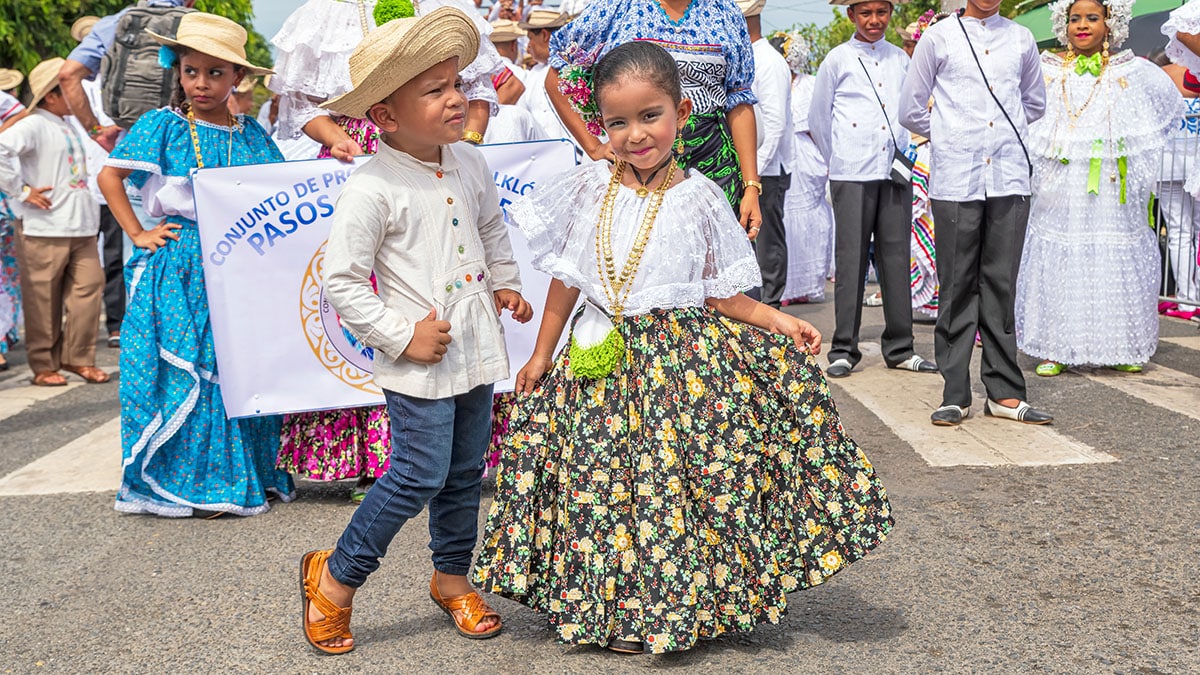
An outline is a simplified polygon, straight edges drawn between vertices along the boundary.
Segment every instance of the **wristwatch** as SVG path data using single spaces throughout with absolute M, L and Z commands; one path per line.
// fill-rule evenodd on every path
M 750 180 L 743 181 L 744 189 L 754 188 L 758 193 L 761 196 L 763 188 L 762 183 L 758 181 Z
M 482 144 L 483 136 L 479 132 L 471 130 L 465 130 L 462 135 L 461 140 L 476 145 Z

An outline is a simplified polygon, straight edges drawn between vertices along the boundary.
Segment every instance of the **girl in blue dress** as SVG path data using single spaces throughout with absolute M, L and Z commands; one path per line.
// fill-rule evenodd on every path
M 98 181 L 114 215 L 138 249 L 126 267 L 128 310 L 122 327 L 121 378 L 123 473 L 116 510 L 172 517 L 229 513 L 246 516 L 266 512 L 270 493 L 290 502 L 294 489 L 289 475 L 274 468 L 279 442 L 279 418 L 228 420 L 220 392 L 190 173 L 194 169 L 284 161 L 267 132 L 253 119 L 228 112 L 227 99 L 243 76 L 268 73 L 245 60 L 245 29 L 228 19 L 198 12 L 185 15 L 174 40 L 150 33 L 164 46 L 159 61 L 177 71 L 179 82 L 173 105 L 144 114 L 112 153 Z M 163 220 L 151 230 L 142 228 L 123 190 L 125 178 L 142 192 L 147 213 Z

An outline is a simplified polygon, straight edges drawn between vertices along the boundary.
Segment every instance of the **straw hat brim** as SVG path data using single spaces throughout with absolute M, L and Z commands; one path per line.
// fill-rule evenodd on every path
M 99 17 L 93 16 L 84 16 L 76 20 L 72 25 L 70 30 L 72 38 L 77 42 L 82 42 L 85 37 L 90 33 L 99 20 Z
M 18 71 L 10 69 L 0 69 L 0 91 L 6 91 L 14 89 L 19 86 L 24 82 L 24 76 Z
M 35 108 L 44 97 L 59 86 L 58 73 L 65 63 L 65 59 L 59 57 L 42 62 L 31 71 L 29 79 L 32 96 L 27 106 L 30 110 Z
M 181 47 L 194 50 L 210 56 L 245 68 L 248 74 L 261 76 L 274 73 L 271 69 L 254 65 L 240 55 L 230 50 L 224 43 L 209 39 L 203 36 L 190 36 L 186 42 L 156 34 L 152 31 L 146 30 L 146 33 L 159 43 L 171 47 Z
M 460 72 L 475 60 L 479 51 L 480 34 L 471 18 L 461 10 L 451 7 L 442 7 L 419 18 L 398 19 L 388 22 L 369 33 L 350 58 L 351 80 L 357 82 L 351 91 L 322 103 L 320 107 L 355 118 L 366 118 L 369 107 L 384 100 L 402 86 L 430 68 L 451 58 L 457 57 Z

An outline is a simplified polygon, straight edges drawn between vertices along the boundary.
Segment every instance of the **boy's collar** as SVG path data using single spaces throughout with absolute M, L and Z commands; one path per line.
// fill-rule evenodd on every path
M 435 173 L 438 170 L 449 171 L 458 169 L 460 163 L 450 144 L 441 146 L 441 162 L 425 162 L 404 151 L 394 148 L 381 139 L 377 149 L 377 154 L 382 155 L 390 161 L 398 162 L 412 168 L 423 168 Z

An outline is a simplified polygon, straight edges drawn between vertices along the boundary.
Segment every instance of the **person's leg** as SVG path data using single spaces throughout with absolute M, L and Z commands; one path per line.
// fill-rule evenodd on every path
M 853 368 L 861 359 L 858 341 L 862 310 L 862 298 L 865 286 L 864 277 L 866 271 L 870 224 L 874 222 L 878 205 L 879 181 L 865 183 L 837 181 L 830 181 L 835 223 L 835 264 L 837 272 L 834 295 L 835 305 L 835 329 L 828 357 L 830 363 L 845 359 Z
M 981 378 L 990 399 L 998 402 L 1026 400 L 1026 384 L 1017 362 L 1017 346 L 1015 332 L 1015 291 L 1028 221 L 1030 200 L 1027 196 L 991 197 L 986 201 L 979 271 L 979 330 L 983 343 Z
M 98 253 L 96 236 L 71 238 L 69 258 L 62 281 L 62 300 L 65 312 L 61 352 L 61 364 L 64 368 L 95 366 L 95 346 L 100 317 L 105 280 Z
M 791 179 L 787 173 L 781 176 L 762 176 L 763 191 L 760 200 L 762 221 L 755 245 L 755 249 L 763 280 L 761 298 L 762 302 L 776 308 L 780 306 L 787 280 L 788 254 L 784 221 L 784 201 Z
M 1200 216 L 1197 212 L 1195 200 L 1184 189 L 1182 181 L 1166 181 L 1158 183 L 1158 193 L 1161 214 L 1166 225 L 1170 266 L 1174 274 L 1176 296 L 1182 299 L 1200 300 L 1200 278 L 1197 274 L 1196 246 L 1197 220 Z
M 106 320 L 106 329 L 109 336 L 118 335 L 125 311 L 124 256 L 124 232 L 108 207 L 101 205 L 100 230 L 104 238 L 103 251 L 103 268 L 105 283 L 103 296 Z
M 455 412 L 455 399 L 422 399 L 385 391 L 391 427 L 392 447 L 389 470 L 378 480 L 355 511 L 329 560 L 330 574 L 340 583 L 353 588 L 360 587 L 377 568 L 391 541 L 405 523 L 420 512 L 444 486 L 451 462 Z
M 21 230 L 16 235 L 17 253 L 26 335 L 26 345 L 28 365 L 35 374 L 43 372 L 56 372 L 60 366 L 57 344 L 60 338 L 62 312 L 60 290 L 62 277 L 68 256 L 69 246 L 57 238 L 25 236 Z
M 888 181 L 880 184 L 879 208 L 874 223 L 875 266 L 882 295 L 885 326 L 881 339 L 882 352 L 886 365 L 893 367 L 910 358 L 914 354 L 911 291 L 911 250 L 912 190 L 911 183 L 904 187 Z
M 932 200 L 931 209 L 938 228 L 935 245 L 940 281 L 939 312 L 935 329 L 935 356 L 944 380 L 943 405 L 953 405 L 966 408 L 971 405 L 970 363 L 979 313 L 979 263 L 981 230 L 984 211 L 984 202 L 959 202 Z
M 484 454 L 490 443 L 493 399 L 493 386 L 487 385 L 478 387 L 454 399 L 455 404 L 451 458 L 444 486 L 429 502 L 429 525 L 433 566 L 442 575 L 463 577 L 463 584 L 470 569 L 476 544 L 481 485 L 484 467 Z

